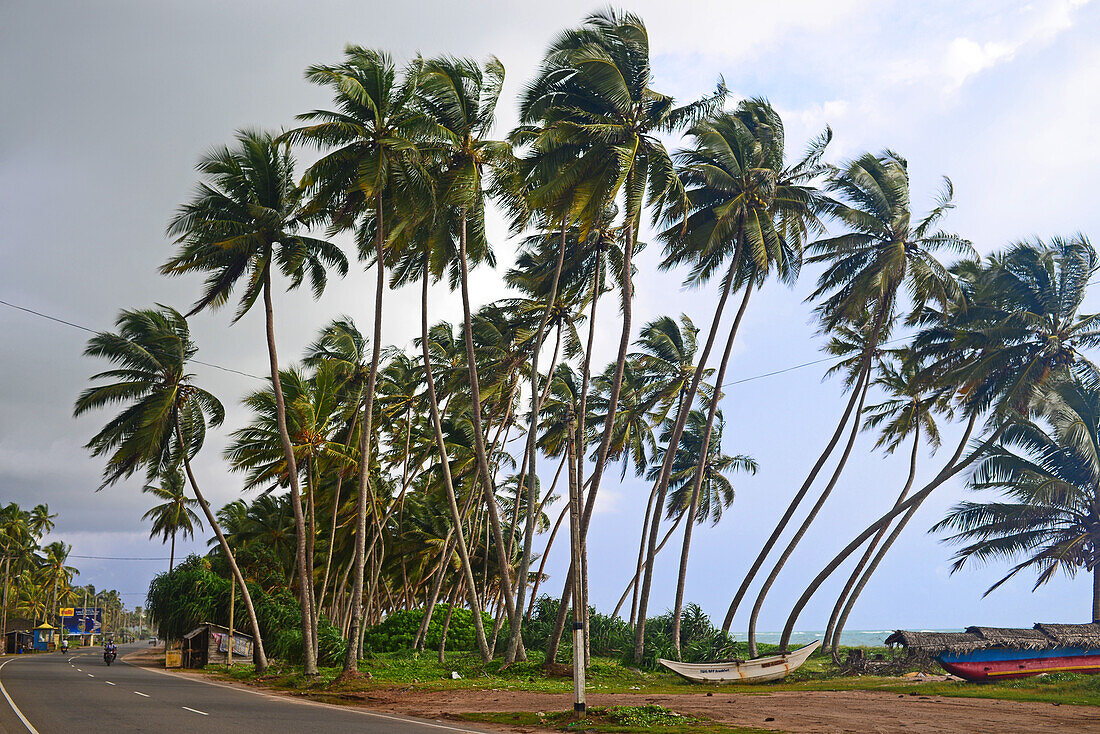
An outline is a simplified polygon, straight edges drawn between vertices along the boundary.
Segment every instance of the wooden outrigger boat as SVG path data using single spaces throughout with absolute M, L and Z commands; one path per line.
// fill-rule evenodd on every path
M 898 631 L 885 640 L 888 645 L 900 644 L 912 650 L 933 656 L 946 671 L 969 681 L 987 681 L 1011 679 L 1056 672 L 1100 673 L 1100 623 L 1071 625 L 1063 624 L 1036 624 L 1033 629 L 970 627 L 964 632 L 952 633 Z
M 742 661 L 724 661 L 701 663 L 686 663 L 662 659 L 657 660 L 662 665 L 690 681 L 700 683 L 764 682 L 783 678 L 798 669 L 814 651 L 821 646 L 821 641 L 815 641 L 790 653 L 756 658 Z

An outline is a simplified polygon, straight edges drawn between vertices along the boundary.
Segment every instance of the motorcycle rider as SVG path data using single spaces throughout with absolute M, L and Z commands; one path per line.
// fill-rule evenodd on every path
M 106 661 L 109 658 L 112 662 L 117 654 L 117 647 L 112 638 L 108 638 L 104 645 L 104 657 Z
M 67 653 L 69 646 L 68 640 L 66 638 L 62 638 L 60 645 L 62 653 Z

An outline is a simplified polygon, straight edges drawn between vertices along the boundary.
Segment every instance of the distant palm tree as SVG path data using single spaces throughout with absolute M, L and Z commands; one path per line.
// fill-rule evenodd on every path
M 215 532 L 241 592 L 255 639 L 255 663 L 258 671 L 267 667 L 257 618 L 248 588 L 223 533 L 192 472 L 190 462 L 202 446 L 207 428 L 222 424 L 225 413 L 219 399 L 195 384 L 187 369 L 196 352 L 185 317 L 170 307 L 160 306 L 156 309 L 123 311 L 116 321 L 117 332 L 102 332 L 90 338 L 84 355 L 106 359 L 117 367 L 93 376 L 91 380 L 108 382 L 87 388 L 76 400 L 74 415 L 122 403 L 123 410 L 86 444 L 93 456 L 107 456 L 101 489 L 144 469 L 149 480 L 182 463 L 187 477 L 210 526 Z
M 142 489 L 162 502 L 153 507 L 143 515 L 142 520 L 151 520 L 153 524 L 150 533 L 150 539 L 161 534 L 163 542 L 171 542 L 169 571 L 173 570 L 176 540 L 177 535 L 193 539 L 196 527 L 202 528 L 201 519 L 191 508 L 199 503 L 185 495 L 185 478 L 178 468 L 162 475 L 160 486 L 146 485 Z
M 58 609 L 59 590 L 64 591 L 69 585 L 73 576 L 79 574 L 78 569 L 65 565 L 72 546 L 56 540 L 43 548 L 43 557 L 42 578 L 44 585 L 48 584 L 51 589 L 52 609 Z M 56 621 L 59 627 L 62 624 L 59 615 Z
M 1022 558 L 1008 573 L 984 592 L 988 594 L 1023 570 L 1034 569 L 1039 572 L 1035 588 L 1049 581 L 1060 571 L 1072 577 L 1082 569 L 1093 573 L 1092 620 L 1100 623 L 1100 370 L 1089 363 L 1077 364 L 1073 377 L 1057 380 L 1040 399 L 1038 412 L 1045 425 L 1019 417 L 1005 432 L 1001 440 L 985 452 L 968 483 L 976 491 L 1001 490 L 1000 500 L 959 503 L 932 530 L 953 532 L 944 542 L 965 545 L 957 552 L 952 570 L 960 570 L 968 561 L 985 562 Z
M 278 429 L 286 461 L 298 536 L 298 570 L 300 586 L 305 675 L 317 674 L 316 651 L 312 643 L 312 618 L 309 601 L 312 584 L 306 557 L 306 532 L 293 449 L 286 426 L 286 408 L 280 383 L 272 300 L 272 271 L 275 267 L 290 280 L 290 289 L 297 288 L 308 278 L 315 298 L 321 294 L 327 283 L 327 267 L 343 275 L 347 273 L 347 258 L 333 243 L 302 234 L 302 191 L 295 186 L 293 160 L 288 150 L 267 133 L 245 130 L 238 134 L 236 148 L 222 148 L 205 156 L 197 167 L 205 179 L 192 201 L 182 207 L 167 229 L 175 238 L 180 250 L 160 268 L 164 275 L 180 275 L 196 271 L 209 273 L 202 294 L 188 315 L 227 303 L 238 280 L 248 281 L 233 320 L 240 319 L 263 295 L 270 374 L 276 402 Z
M 40 539 L 54 528 L 54 521 L 57 516 L 57 513 L 51 514 L 47 505 L 43 503 L 37 505 L 28 512 L 28 526 L 31 532 L 36 538 Z

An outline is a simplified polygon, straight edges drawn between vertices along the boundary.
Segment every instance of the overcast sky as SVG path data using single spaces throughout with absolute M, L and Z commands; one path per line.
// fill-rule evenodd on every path
M 7 0 L 0 10 L 0 299 L 95 329 L 110 328 L 119 309 L 165 303 L 183 308 L 198 296 L 199 279 L 164 280 L 155 270 L 170 254 L 164 225 L 195 184 L 194 163 L 207 148 L 228 142 L 238 127 L 286 128 L 297 113 L 328 105 L 326 94 L 301 79 L 307 64 L 336 61 L 346 43 L 385 48 L 402 58 L 417 52 L 500 57 L 508 73 L 498 124 L 502 136 L 515 121 L 516 96 L 554 34 L 599 6 L 589 2 L 237 2 L 61 2 Z M 767 96 L 785 117 L 792 156 L 827 123 L 835 129 L 830 161 L 890 147 L 909 159 L 915 209 L 926 209 L 943 174 L 954 180 L 958 206 L 945 223 L 987 253 L 1021 237 L 1099 232 L 1094 179 L 1100 156 L 1094 121 L 1100 117 L 1100 4 L 1081 0 L 965 3 L 850 0 L 787 2 L 646 2 L 630 4 L 649 24 L 657 88 L 685 101 L 710 91 L 720 74 L 738 96 Z M 128 605 L 142 604 L 149 579 L 168 561 L 108 561 L 77 556 L 168 557 L 140 519 L 148 504 L 136 480 L 96 493 L 101 466 L 81 448 L 106 416 L 71 417 L 73 400 L 99 365 L 80 357 L 88 333 L 0 305 L 0 502 L 47 503 L 60 515 L 52 537 L 71 543 L 81 582 L 121 590 Z M 752 454 L 761 464 L 756 477 L 735 477 L 737 500 L 719 526 L 695 533 L 687 596 L 719 620 L 745 570 L 830 433 L 845 400 L 837 381 L 822 382 L 823 364 L 731 386 L 724 401 L 727 452 Z M 1089 621 L 1089 580 L 1058 580 L 1034 593 L 1026 575 L 981 599 L 1003 566 L 948 574 L 950 550 L 924 531 L 966 493 L 958 480 L 930 498 L 882 566 L 849 621 L 849 629 L 928 628 Z M 906 459 L 873 452 L 874 436 L 864 434 L 837 489 L 771 593 L 759 627 L 778 630 L 800 589 L 853 533 L 888 507 L 904 480 Z M 750 305 L 730 367 L 731 379 L 748 378 L 817 359 L 821 345 L 804 300 L 818 272 L 808 269 L 793 290 L 770 284 Z M 609 612 L 630 575 L 648 484 L 612 472 L 604 484 L 590 539 L 592 602 Z M 277 296 L 277 335 L 284 365 L 296 358 L 321 325 L 346 312 L 365 325 L 371 321 L 371 276 L 357 266 L 315 303 L 304 291 Z M 231 312 L 213 312 L 192 319 L 200 359 L 258 375 L 267 369 L 260 312 L 230 327 Z M 247 420 L 238 399 L 259 381 L 198 366 L 195 371 L 229 408 L 225 431 L 211 437 L 197 470 L 218 505 L 240 496 L 241 482 L 219 458 L 226 434 Z M 635 324 L 682 311 L 704 326 L 713 309 L 714 290 L 684 291 L 680 273 L 657 273 L 655 246 L 640 255 Z M 386 343 L 408 346 L 418 329 L 416 293 L 387 295 Z M 673 602 L 678 540 L 659 561 L 652 610 L 658 613 Z M 802 616 L 801 629 L 822 628 L 832 600 L 823 592 Z M 478 271 L 474 291 L 487 301 L 502 295 L 499 272 Z M 502 271 L 511 264 L 514 248 L 497 223 L 491 231 Z M 552 553 L 550 589 L 559 591 L 567 548 L 564 542 Z M 619 327 L 604 320 L 599 361 L 612 358 Z M 440 289 L 432 295 L 436 318 L 453 318 L 456 301 Z M 922 454 L 923 477 L 930 477 L 944 458 Z M 1085 311 L 1100 310 L 1100 298 L 1092 294 Z M 205 537 L 182 548 L 204 549 Z M 945 446 L 959 434 L 947 427 Z M 745 612 L 733 630 L 743 634 Z

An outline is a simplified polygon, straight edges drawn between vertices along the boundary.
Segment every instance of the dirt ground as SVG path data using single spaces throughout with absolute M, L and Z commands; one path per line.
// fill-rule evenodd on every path
M 681 713 L 703 716 L 723 723 L 798 734 L 880 734 L 904 732 L 927 734 L 986 734 L 990 732 L 1059 732 L 1068 733 L 1100 732 L 1100 707 L 885 693 L 867 691 L 754 693 L 724 689 L 711 692 L 668 695 L 632 694 L 591 694 L 588 699 L 589 706 L 658 704 Z M 339 696 L 343 702 L 385 712 L 432 719 L 455 719 L 463 713 L 570 710 L 571 696 L 499 690 L 463 690 L 431 691 L 389 688 Z M 139 665 L 163 667 L 163 647 L 127 655 L 125 661 Z M 528 727 L 513 727 L 479 724 L 479 728 L 490 728 L 505 732 L 541 732 L 545 730 Z
M 747 693 L 717 691 L 710 695 L 699 693 L 671 695 L 597 694 L 588 697 L 589 706 L 657 704 L 681 713 L 701 715 L 723 723 L 794 733 L 847 734 L 910 732 L 954 734 L 985 734 L 989 732 L 1100 732 L 1100 708 L 997 700 L 899 695 L 866 691 Z M 414 691 L 397 689 L 361 693 L 361 705 L 383 711 L 434 719 L 452 718 L 461 713 L 566 710 L 572 707 L 570 696 L 509 691 Z M 502 731 L 533 732 L 540 730 L 524 727 L 506 728 Z

